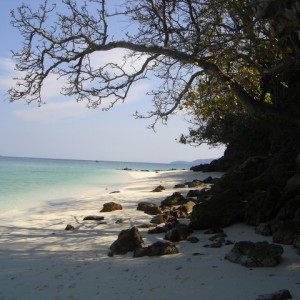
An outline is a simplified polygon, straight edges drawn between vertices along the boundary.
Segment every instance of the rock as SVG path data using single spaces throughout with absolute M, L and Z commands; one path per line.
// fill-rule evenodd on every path
M 156 227 L 148 230 L 148 234 L 156 234 L 165 233 L 166 231 L 165 227 L 159 226 Z
M 271 236 L 273 234 L 271 225 L 268 223 L 260 223 L 256 226 L 255 231 L 256 233 L 264 236 Z
M 155 204 L 149 204 L 151 205 L 146 205 L 145 208 L 144 213 L 151 215 L 157 215 L 162 213 L 161 209 Z
M 170 207 L 174 206 L 179 205 L 185 204 L 187 201 L 184 196 L 180 195 L 182 194 L 178 192 L 176 192 L 171 195 L 171 196 L 166 197 L 161 203 L 161 207 L 163 208 Z
M 205 246 L 202 247 L 211 248 L 219 248 L 223 246 L 223 243 L 218 241 L 210 244 L 203 245 Z
M 227 237 L 227 235 L 223 232 L 219 232 L 221 233 L 218 233 L 210 237 L 209 240 L 212 241 L 225 242 L 225 237 Z
M 273 242 L 286 245 L 292 245 L 297 236 L 300 234 L 300 223 L 298 222 L 290 221 L 286 221 L 282 223 L 279 229 L 272 235 Z
M 71 231 L 75 230 L 75 227 L 73 225 L 69 224 L 68 224 L 65 229 L 67 231 Z
M 247 203 L 245 211 L 245 221 L 247 224 L 256 226 L 257 224 L 266 222 L 270 221 L 275 218 L 284 203 L 283 199 L 281 196 L 281 190 L 277 187 L 273 186 L 268 188 L 267 191 L 256 191 L 253 195 L 252 193 L 248 199 L 247 197 Z
M 199 242 L 199 238 L 198 238 L 194 236 L 191 236 L 187 238 L 187 242 L 188 241 L 191 243 L 198 243 Z
M 300 254 L 300 235 L 299 235 L 294 239 L 293 245 L 297 250 L 298 248 L 298 254 Z
M 214 196 L 209 200 L 195 205 L 191 214 L 190 222 L 190 226 L 194 229 L 204 229 L 216 227 L 225 227 L 230 225 L 234 223 L 242 221 L 244 217 L 244 207 L 245 205 L 240 198 L 238 191 L 231 189 Z
M 213 227 L 215 228 L 209 228 L 208 230 L 204 231 L 204 234 L 211 234 L 224 233 L 223 229 L 218 227 Z
M 284 204 L 284 205 L 280 210 L 276 217 L 276 219 L 286 220 L 290 220 L 294 218 L 297 218 L 297 210 L 300 209 L 300 195 L 295 195 L 297 196 L 287 199 L 287 200 Z M 300 219 L 299 220 L 300 222 Z
M 146 229 L 156 227 L 156 225 L 154 224 L 148 223 L 145 223 L 141 224 L 135 227 L 140 228 Z
M 242 241 L 236 243 L 230 253 L 225 256 L 225 260 L 226 259 L 234 263 L 240 264 L 246 267 L 273 267 L 279 264 L 283 253 L 283 249 L 281 245 L 270 244 L 267 242 L 259 242 L 255 243 L 248 241 Z
M 202 181 L 198 180 L 194 180 L 191 182 L 186 182 L 185 185 L 186 185 L 190 188 L 192 188 L 206 186 Z
M 296 158 L 296 170 L 299 175 L 300 175 L 300 153 L 299 153 Z
M 130 251 L 134 251 L 136 249 L 141 248 L 144 243 L 143 239 L 137 228 L 138 227 L 132 227 L 131 229 L 123 230 L 119 233 L 117 240 L 113 242 L 113 243 L 110 247 L 110 252 L 109 250 L 108 256 L 112 256 L 116 254 L 125 254 Z
M 144 212 L 147 206 L 150 206 L 154 204 L 150 202 L 140 202 L 139 204 L 138 202 L 137 210 L 139 210 Z
M 209 184 L 207 183 L 211 183 L 215 180 L 210 176 L 206 178 L 203 180 L 203 183 Z
M 186 213 L 188 213 L 192 212 L 194 205 L 195 207 L 195 202 L 193 201 L 188 201 L 188 202 L 182 205 L 177 209 L 180 210 Z
M 133 256 L 135 257 L 150 256 L 159 256 L 175 254 L 179 253 L 178 249 L 176 247 L 173 243 L 169 242 L 163 242 L 159 241 L 147 247 L 141 248 L 137 248 L 134 252 Z
M 196 202 L 197 201 L 199 203 L 206 199 L 207 195 L 207 191 L 209 190 L 204 188 L 200 190 L 197 196 Z
M 186 197 L 197 197 L 199 194 L 201 190 L 189 190 L 189 192 L 188 192 Z
M 166 232 L 164 239 L 173 242 L 178 242 L 184 240 L 188 239 L 187 238 L 192 232 L 191 228 L 188 225 L 184 224 L 178 223 L 174 225 L 174 227 Z
M 177 184 L 173 187 L 176 188 L 186 188 L 186 185 L 184 184 Z
M 276 292 L 270 294 L 260 295 L 259 296 L 256 300 L 279 300 L 292 299 L 292 295 L 290 294 L 289 290 L 283 289 Z
M 166 187 L 164 187 L 161 185 L 157 186 L 154 190 L 151 191 L 154 192 L 161 192 L 166 189 L 164 188 Z
M 186 213 L 186 208 L 185 208 L 181 206 L 176 209 L 172 209 L 170 212 L 170 215 L 177 219 L 183 218 L 187 218 L 188 216 L 187 211 Z
M 173 215 L 172 217 L 170 214 L 160 214 L 155 216 L 151 219 L 150 223 L 157 224 L 166 223 L 169 219 L 173 219 Z
M 103 216 L 90 215 L 85 217 L 84 218 L 83 220 L 85 220 L 83 221 L 88 220 L 100 221 L 104 220 L 104 217 Z
M 294 195 L 299 194 L 300 190 L 300 174 L 296 174 L 288 180 L 284 189 L 285 194 L 290 195 Z
M 101 211 L 99 212 L 110 212 L 118 210 L 122 210 L 123 208 L 121 207 L 123 206 L 114 202 L 111 202 L 103 204 L 103 207 Z

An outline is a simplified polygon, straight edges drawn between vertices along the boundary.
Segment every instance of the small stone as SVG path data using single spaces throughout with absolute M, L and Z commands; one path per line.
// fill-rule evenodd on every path
M 66 231 L 70 231 L 75 230 L 74 226 L 73 226 L 70 224 L 68 224 L 65 229 Z
M 256 300 L 281 300 L 292 299 L 292 295 L 290 294 L 289 290 L 283 289 L 276 292 L 270 294 L 260 295 L 259 296 Z
M 199 238 L 198 238 L 194 236 L 190 236 L 192 237 L 188 237 L 187 240 L 188 241 L 191 243 L 198 243 L 199 242 Z
M 88 220 L 100 221 L 104 220 L 104 217 L 103 216 L 90 215 L 85 217 L 84 218 L 83 220 L 85 220 L 83 221 Z
M 114 202 L 108 202 L 110 203 L 105 203 L 103 206 L 102 210 L 99 212 L 111 212 L 117 210 L 122 210 L 122 208 L 123 210 L 122 205 L 119 204 Z

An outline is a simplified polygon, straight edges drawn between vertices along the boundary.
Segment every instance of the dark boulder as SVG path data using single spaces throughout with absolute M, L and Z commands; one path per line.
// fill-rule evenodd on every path
M 171 195 L 171 196 L 166 197 L 161 203 L 161 207 L 163 208 L 170 207 L 178 205 L 181 205 L 187 202 L 187 201 L 183 195 L 182 197 L 182 194 L 178 192 L 176 192 Z
M 110 212 L 118 210 L 122 210 L 122 208 L 123 210 L 122 205 L 119 204 L 114 202 L 111 202 L 103 204 L 103 207 L 101 211 L 99 212 Z
M 132 229 L 122 230 L 119 234 L 117 240 L 113 242 L 114 243 L 110 246 L 110 250 L 108 254 L 110 256 L 112 256 L 116 254 L 125 254 L 130 251 L 134 251 L 136 249 L 141 248 L 144 243 L 143 239 L 140 233 L 139 232 L 138 228 L 134 227 L 130 228 Z
M 225 227 L 230 225 L 234 223 L 242 221 L 244 217 L 244 206 L 243 199 L 240 199 L 239 191 L 233 190 L 228 190 L 216 195 L 215 195 L 209 200 L 195 205 L 191 214 L 190 222 L 190 226 L 194 229 L 206 229 L 216 227 Z
M 151 229 L 148 230 L 148 234 L 157 234 L 164 233 L 166 232 L 166 228 L 162 226 L 156 226 L 155 228 Z
M 144 212 L 146 208 L 146 207 L 150 205 L 150 206 L 154 204 L 150 202 L 140 202 L 139 204 L 138 202 L 137 209 L 138 210 L 142 211 Z
M 191 228 L 187 225 L 186 224 L 176 223 L 173 228 L 167 231 L 164 238 L 166 240 L 168 240 L 172 242 L 178 242 L 184 240 L 188 239 L 187 238 L 192 232 Z
M 270 244 L 267 242 L 259 242 L 255 243 L 248 241 L 242 241 L 236 243 L 231 251 L 224 257 L 229 261 L 240 264 L 246 267 L 273 267 L 279 264 L 283 253 L 283 249 L 281 245 Z
M 151 205 L 146 205 L 145 208 L 144 212 L 147 214 L 152 215 L 157 215 L 162 213 L 161 209 L 155 204 L 149 204 Z
M 175 218 L 171 215 L 167 213 L 163 214 L 160 214 L 155 216 L 151 219 L 150 223 L 157 224 L 165 223 L 172 219 L 173 219 Z
M 169 242 L 163 242 L 159 241 L 147 247 L 135 249 L 133 256 L 135 257 L 152 256 L 159 256 L 175 254 L 179 253 L 178 249 L 176 247 L 173 243 Z

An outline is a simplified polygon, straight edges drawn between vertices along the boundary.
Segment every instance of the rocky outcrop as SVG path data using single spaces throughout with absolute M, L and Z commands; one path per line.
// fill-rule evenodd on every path
M 281 208 L 284 204 L 283 197 L 282 199 L 280 187 L 272 186 L 265 191 L 256 191 L 246 198 L 247 204 L 245 210 L 245 222 L 250 225 L 256 225 L 260 223 L 269 221 L 275 218 Z
M 168 240 L 172 242 L 177 242 L 182 241 L 187 239 L 187 238 L 192 232 L 191 228 L 188 225 L 179 223 L 175 223 L 172 228 L 167 231 L 164 238 L 166 240 Z
M 281 260 L 283 252 L 283 248 L 280 245 L 270 244 L 267 242 L 259 242 L 255 243 L 248 241 L 242 241 L 236 243 L 231 251 L 224 257 L 229 261 L 240 264 L 246 267 L 273 267 L 279 264 Z
M 119 233 L 117 240 L 110 246 L 110 250 L 108 254 L 108 256 L 112 256 L 116 254 L 125 254 L 130 251 L 133 251 L 142 247 L 144 243 L 143 239 L 137 227 L 132 227 L 131 229 L 123 230 Z
M 274 221 L 289 220 L 300 221 L 300 154 L 300 144 L 299 133 L 294 138 L 282 136 L 275 139 L 270 149 L 270 155 L 266 156 L 256 156 L 247 158 L 244 162 L 231 168 L 222 178 L 215 182 L 211 189 L 206 192 L 202 195 L 197 197 L 199 204 L 194 207 L 191 216 L 191 227 L 201 229 L 217 226 L 227 226 L 239 221 L 245 222 L 250 225 L 256 226 L 258 231 L 266 235 L 272 234 L 276 231 L 270 231 L 267 225 L 263 228 L 263 224 L 269 224 Z
M 244 211 L 245 205 L 240 197 L 239 193 L 234 190 L 228 190 L 214 196 L 209 200 L 196 205 L 193 208 L 190 219 L 190 226 L 194 229 L 206 229 L 214 227 L 225 227 L 237 222 L 242 221 L 244 217 Z
M 300 222 L 290 221 L 284 221 L 286 222 L 282 222 L 278 230 L 272 235 L 273 242 L 286 245 L 292 245 L 297 237 L 300 235 Z
M 123 209 L 122 205 L 119 204 L 114 202 L 111 202 L 103 204 L 103 207 L 101 211 L 99 212 L 110 212 L 118 210 L 122 210 Z
M 169 242 L 164 242 L 158 241 L 153 244 L 147 247 L 141 248 L 139 248 L 135 250 L 133 255 L 134 257 L 153 256 L 157 256 L 170 255 L 179 253 L 178 249 L 177 248 L 173 243 Z

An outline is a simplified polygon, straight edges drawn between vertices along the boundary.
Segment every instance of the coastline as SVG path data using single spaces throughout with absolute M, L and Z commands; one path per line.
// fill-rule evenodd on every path
M 283 260 L 279 266 L 272 268 L 249 269 L 224 260 L 224 256 L 231 250 L 232 246 L 226 246 L 216 249 L 202 247 L 208 242 L 208 238 L 200 229 L 192 234 L 200 239 L 199 243 L 193 244 L 185 241 L 176 243 L 180 254 L 158 257 L 132 258 L 132 253 L 107 257 L 109 247 L 116 239 L 120 231 L 149 221 L 152 217 L 136 209 L 138 202 L 149 201 L 157 204 L 176 190 L 185 195 L 189 189 L 174 189 L 173 185 L 195 179 L 202 180 L 212 174 L 195 173 L 190 171 L 169 171 L 153 172 L 127 171 L 133 180 L 120 188 L 120 193 L 110 193 L 114 190 L 109 190 L 98 196 L 93 195 L 59 204 L 45 207 L 37 207 L 20 219 L 20 214 L 7 214 L 0 219 L 1 234 L 0 253 L 1 276 L 0 299 L 111 299 L 211 299 L 222 300 L 255 299 L 262 294 L 271 293 L 280 289 L 289 289 L 295 299 L 300 298 L 299 281 L 300 267 L 299 256 L 291 246 L 284 246 Z M 231 241 L 247 240 L 256 241 L 271 241 L 270 237 L 256 235 L 253 228 L 242 224 L 237 224 L 223 229 Z M 98 213 L 104 203 L 112 201 L 122 204 L 123 210 L 106 213 Z M 163 235 L 148 235 L 146 229 L 139 229 L 147 246 L 158 239 L 163 241 Z M 100 224 L 94 221 L 82 221 L 86 215 L 102 215 L 106 224 Z M 160 193 L 150 192 L 161 183 L 167 189 Z M 73 224 L 75 231 L 65 231 L 66 224 Z M 121 218 L 121 223 L 115 224 Z

